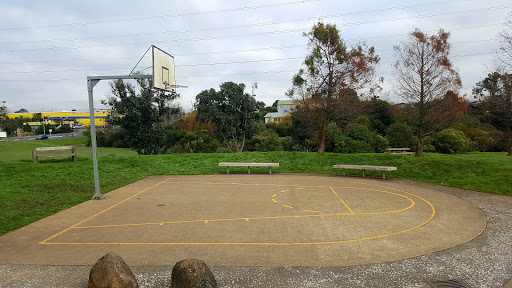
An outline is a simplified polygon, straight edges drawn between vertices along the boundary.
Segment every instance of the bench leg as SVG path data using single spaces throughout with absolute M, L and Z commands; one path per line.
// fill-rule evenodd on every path
M 365 177 L 365 171 L 366 170 L 362 169 L 362 176 Z
M 385 179 L 385 171 L 382 171 L 383 175 L 382 173 L 382 179 Z
M 248 174 L 250 174 L 250 166 L 248 166 Z
M 225 166 L 227 167 L 227 174 L 229 174 L 229 166 Z

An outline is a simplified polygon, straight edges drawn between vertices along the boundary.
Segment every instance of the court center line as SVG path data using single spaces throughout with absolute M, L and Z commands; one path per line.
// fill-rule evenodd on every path
M 336 196 L 343 204 L 349 211 L 351 214 L 355 214 L 352 210 L 345 202 L 335 191 L 332 187 L 329 187 L 331 190 Z

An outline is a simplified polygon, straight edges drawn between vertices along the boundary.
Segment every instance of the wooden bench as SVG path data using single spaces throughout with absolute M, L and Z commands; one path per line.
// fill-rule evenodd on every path
M 381 166 L 361 165 L 333 165 L 333 168 L 339 169 L 343 169 L 343 176 L 345 176 L 345 169 L 357 169 L 362 170 L 363 176 L 364 178 L 365 176 L 365 170 L 373 170 L 382 171 L 382 179 L 385 179 L 385 171 L 390 171 L 397 170 L 397 167 L 385 166 Z
M 408 148 L 388 148 L 386 152 L 384 153 L 393 154 L 408 155 L 412 155 L 413 153 L 409 151 L 412 149 Z
M 71 146 L 58 146 L 56 147 L 44 147 L 36 148 L 36 149 L 32 151 L 32 157 L 33 163 L 38 163 L 38 159 L 43 158 L 50 158 L 67 157 L 71 157 L 71 158 L 73 162 L 77 162 L 77 155 L 76 148 Z M 62 151 L 64 150 L 70 150 L 71 153 L 56 153 L 53 151 Z
M 248 168 L 248 174 L 250 174 L 250 167 L 269 167 L 269 174 L 271 174 L 271 168 L 274 167 L 279 167 L 279 163 L 251 163 L 231 162 L 221 162 L 217 165 L 220 167 L 227 167 L 227 174 L 229 174 L 229 167 L 236 167 L 240 166 L 244 167 L 247 166 Z

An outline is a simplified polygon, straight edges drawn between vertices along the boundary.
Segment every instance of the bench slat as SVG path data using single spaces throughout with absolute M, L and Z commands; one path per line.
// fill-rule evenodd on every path
M 74 147 L 70 146 L 58 146 L 56 147 L 43 147 L 35 148 L 35 150 L 39 152 L 42 151 L 49 151 L 66 150 L 70 150 Z
M 279 167 L 279 163 L 251 163 L 233 162 L 221 162 L 217 165 L 223 167 L 229 166 L 233 167 L 237 166 L 241 166 L 260 167 Z
M 67 157 L 72 157 L 76 155 L 74 154 L 54 154 L 50 155 L 37 155 L 37 158 L 50 158 Z
M 369 170 L 389 171 L 397 170 L 397 167 L 385 166 L 381 166 L 361 165 L 333 165 L 333 168 L 344 169 L 350 169 Z

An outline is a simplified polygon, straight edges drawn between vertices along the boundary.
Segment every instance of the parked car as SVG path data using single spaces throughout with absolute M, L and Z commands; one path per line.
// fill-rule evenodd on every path
M 74 126 L 71 128 L 76 129 L 83 129 L 86 127 L 84 125 L 80 124 Z
M 36 140 L 43 140 L 48 139 L 48 135 L 40 135 L 36 137 Z

